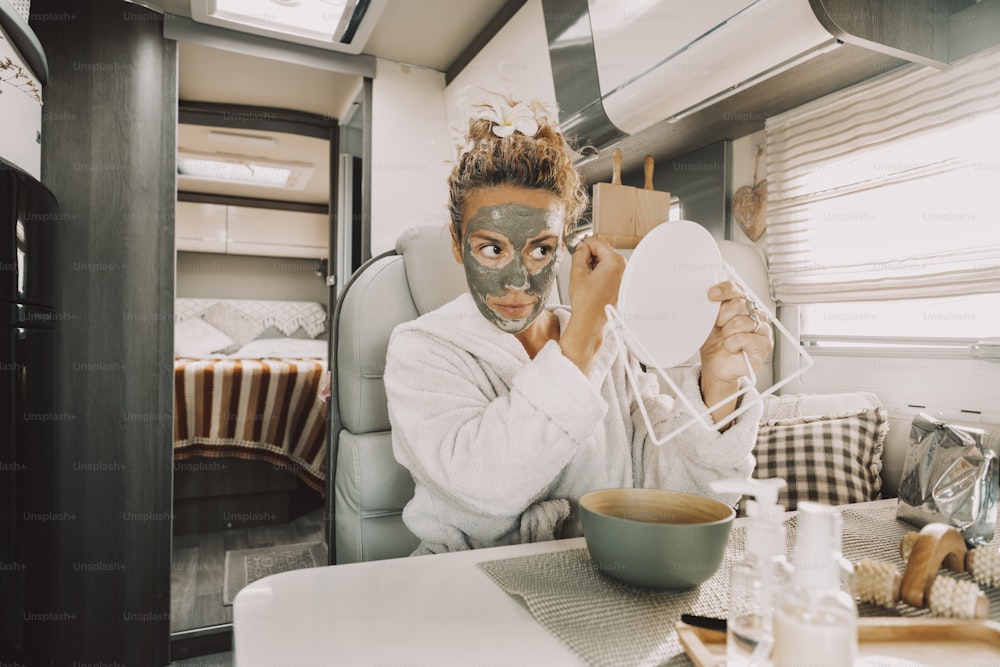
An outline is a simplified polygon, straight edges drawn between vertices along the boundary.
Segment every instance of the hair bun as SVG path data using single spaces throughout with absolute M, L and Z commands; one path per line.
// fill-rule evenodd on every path
M 520 102 L 499 94 L 483 91 L 479 101 L 469 104 L 468 125 L 459 142 L 459 155 L 449 181 L 450 195 L 449 208 L 454 229 L 460 238 L 466 199 L 476 188 L 503 185 L 510 185 L 549 191 L 558 197 L 565 206 L 566 225 L 571 228 L 583 213 L 588 199 L 586 191 L 573 165 L 572 152 L 553 119 L 557 117 L 545 104 L 537 101 Z

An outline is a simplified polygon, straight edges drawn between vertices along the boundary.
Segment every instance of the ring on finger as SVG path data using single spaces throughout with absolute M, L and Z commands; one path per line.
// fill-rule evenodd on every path
M 751 331 L 752 334 L 757 334 L 760 329 L 761 325 L 761 321 L 759 317 L 754 312 L 751 317 L 753 323 L 753 327 Z
M 752 319 L 757 320 L 756 314 L 760 307 L 758 303 L 749 297 L 744 297 L 745 302 L 748 312 L 748 316 Z

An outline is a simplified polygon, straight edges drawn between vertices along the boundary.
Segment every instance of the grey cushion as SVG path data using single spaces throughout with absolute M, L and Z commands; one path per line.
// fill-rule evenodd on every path
M 391 332 L 399 323 L 417 318 L 417 311 L 409 295 L 402 257 L 391 256 L 376 261 L 358 276 L 344 295 L 341 307 L 336 358 L 340 418 L 345 429 L 353 433 L 364 433 L 390 429 L 383 379 L 387 347 Z
M 337 564 L 407 556 L 418 546 L 419 540 L 408 531 L 401 519 L 401 510 L 413 495 L 414 485 L 408 471 L 397 463 L 392 455 L 391 434 L 387 431 L 365 434 L 353 434 L 341 430 L 334 492 L 336 556 Z
M 393 455 L 390 431 L 362 434 L 354 434 L 342 430 L 338 455 L 338 475 L 336 481 L 337 488 L 342 490 L 350 507 L 376 513 L 398 511 L 413 497 L 414 483 L 408 471 L 397 463 Z
M 395 249 L 404 258 L 405 274 L 410 294 L 419 315 L 427 313 L 454 299 L 468 289 L 463 266 L 456 261 L 451 249 L 452 240 L 447 227 L 424 226 L 406 229 L 398 239 Z

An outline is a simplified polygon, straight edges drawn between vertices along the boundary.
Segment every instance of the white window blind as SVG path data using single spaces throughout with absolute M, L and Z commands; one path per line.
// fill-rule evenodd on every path
M 993 49 L 940 70 L 910 65 L 767 120 L 769 191 L 767 249 L 772 285 L 778 302 L 788 304 L 943 297 L 1000 291 L 1000 49 Z

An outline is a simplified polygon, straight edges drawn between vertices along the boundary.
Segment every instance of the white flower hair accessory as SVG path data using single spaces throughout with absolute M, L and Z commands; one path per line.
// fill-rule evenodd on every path
M 539 126 L 532 109 L 522 102 L 512 105 L 507 100 L 499 100 L 493 102 L 483 110 L 479 117 L 494 122 L 492 129 L 493 134 L 501 138 L 509 136 L 517 131 L 527 136 L 532 137 L 538 132 Z
M 473 150 L 477 142 L 466 134 L 469 120 L 481 119 L 490 121 L 492 134 L 500 138 L 510 136 L 515 132 L 520 132 L 526 136 L 534 137 L 538 132 L 542 122 L 549 123 L 555 112 L 549 106 L 537 100 L 515 103 L 510 96 L 477 87 L 468 87 L 459 92 L 457 100 L 457 107 L 466 109 L 465 126 L 452 125 L 450 129 L 453 142 L 457 149 L 457 161 L 461 160 L 465 154 Z

